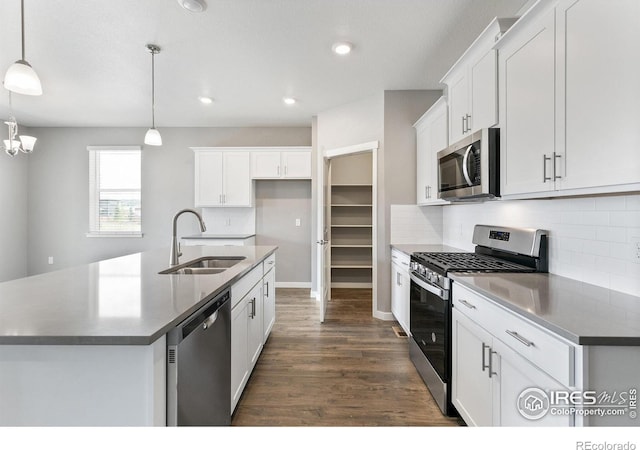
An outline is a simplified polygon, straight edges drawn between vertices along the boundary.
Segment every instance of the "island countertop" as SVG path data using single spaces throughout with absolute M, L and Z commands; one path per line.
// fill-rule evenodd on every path
M 601 346 L 640 346 L 640 298 L 635 296 L 548 273 L 458 273 L 450 275 L 455 283 L 459 283 L 488 298 L 508 309 L 567 339 L 575 344 Z
M 0 344 L 75 345 L 149 345 L 186 318 L 213 297 L 228 287 L 277 250 L 275 246 L 187 246 L 182 249 L 181 263 L 205 256 L 245 256 L 244 260 L 219 274 L 195 275 L 158 274 L 169 267 L 169 249 L 158 249 L 0 283 Z

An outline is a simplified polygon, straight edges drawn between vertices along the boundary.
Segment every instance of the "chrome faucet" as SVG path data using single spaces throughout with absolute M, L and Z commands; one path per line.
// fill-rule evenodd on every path
M 190 209 L 183 209 L 175 214 L 173 220 L 172 235 L 172 239 L 170 257 L 170 266 L 175 266 L 179 264 L 179 258 L 182 254 L 180 249 L 180 245 L 177 239 L 176 233 L 177 227 L 177 221 L 178 217 L 184 213 L 191 213 L 195 215 L 199 220 L 200 228 L 202 232 L 206 231 L 206 227 L 202 218 L 199 213 L 194 210 Z

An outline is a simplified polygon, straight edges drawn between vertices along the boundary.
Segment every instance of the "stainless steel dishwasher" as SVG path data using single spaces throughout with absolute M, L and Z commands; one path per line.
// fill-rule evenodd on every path
M 231 425 L 231 306 L 229 289 L 217 296 L 167 334 L 167 426 L 208 426 Z

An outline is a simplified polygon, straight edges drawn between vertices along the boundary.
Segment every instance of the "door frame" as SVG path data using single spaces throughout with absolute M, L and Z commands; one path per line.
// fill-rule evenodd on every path
M 381 318 L 384 314 L 379 313 L 378 308 L 378 300 L 377 277 L 378 273 L 377 256 L 378 251 L 377 240 L 377 204 L 377 181 L 378 167 L 377 158 L 379 146 L 379 141 L 371 141 L 369 142 L 325 150 L 322 150 L 319 156 L 318 167 L 318 180 L 319 184 L 318 189 L 324 189 L 323 185 L 325 160 L 330 160 L 335 157 L 368 153 L 372 153 L 372 267 L 372 317 Z M 322 236 L 322 230 L 325 220 L 320 220 L 324 215 L 324 202 L 319 199 L 316 206 L 318 217 L 317 223 L 316 236 Z M 318 283 L 323 279 L 320 271 L 324 270 L 321 260 L 320 248 L 317 254 L 316 268 Z M 322 305 L 323 286 L 317 285 L 316 300 Z

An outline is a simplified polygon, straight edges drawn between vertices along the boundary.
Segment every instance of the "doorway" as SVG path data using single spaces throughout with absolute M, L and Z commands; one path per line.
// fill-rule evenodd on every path
M 322 182 L 320 189 L 318 209 L 318 270 L 320 310 L 320 321 L 324 322 L 332 289 L 365 289 L 371 292 L 371 310 L 374 317 L 377 310 L 376 271 L 376 180 L 377 168 L 376 159 L 377 141 L 360 145 L 325 151 L 319 169 L 319 178 Z

